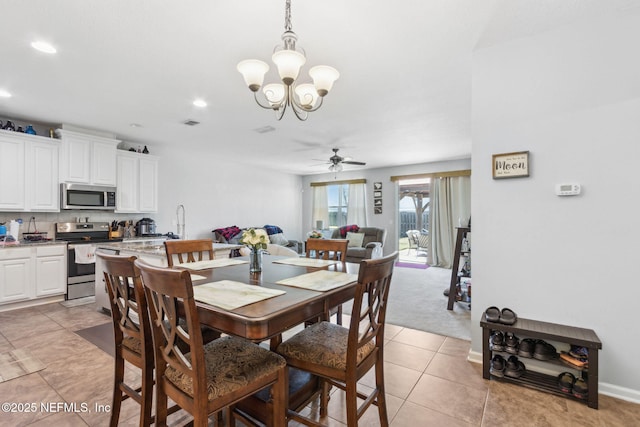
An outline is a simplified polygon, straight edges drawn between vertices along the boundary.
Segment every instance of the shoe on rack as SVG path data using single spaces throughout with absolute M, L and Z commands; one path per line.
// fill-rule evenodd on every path
M 493 331 L 490 338 L 490 350 L 493 351 L 505 351 L 504 338 L 504 334 L 500 331 Z
M 491 363 L 490 370 L 490 374 L 495 376 L 498 377 L 503 377 L 506 363 L 504 358 L 500 355 L 496 355 L 492 358 Z
M 574 384 L 573 385 L 572 392 L 573 396 L 574 396 L 580 399 L 587 399 L 588 395 L 588 386 L 586 381 L 582 378 L 577 378 Z
M 542 360 L 549 360 L 557 358 L 556 348 L 552 345 L 540 339 L 536 344 L 533 356 L 535 359 Z
M 576 380 L 575 376 L 569 372 L 564 372 L 558 375 L 558 386 L 561 391 L 565 393 L 571 394 L 573 389 L 574 384 Z
M 508 331 L 505 335 L 505 351 L 512 354 L 518 354 L 519 338 L 512 333 Z
M 518 349 L 518 356 L 523 357 L 529 358 L 533 358 L 534 353 L 537 340 L 529 338 L 527 338 L 520 341 Z
M 570 348 L 569 354 L 573 357 L 579 360 L 586 361 L 588 358 L 589 351 L 587 347 L 572 345 L 571 346 L 571 350 Z
M 524 364 L 515 356 L 510 356 L 506 363 L 504 371 L 504 375 L 508 377 L 515 378 L 520 378 L 525 373 L 526 369 Z

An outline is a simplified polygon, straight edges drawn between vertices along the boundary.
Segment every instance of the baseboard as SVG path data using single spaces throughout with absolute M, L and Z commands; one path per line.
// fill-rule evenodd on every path
M 630 402 L 640 404 L 640 390 L 636 390 L 615 385 L 607 383 L 599 382 L 598 387 L 599 394 L 605 395 L 611 397 Z M 470 362 L 482 365 L 483 361 L 481 352 L 476 352 L 470 350 L 467 359 Z M 543 369 L 536 367 L 535 371 L 543 371 Z M 554 372 L 549 371 L 542 373 L 553 374 Z

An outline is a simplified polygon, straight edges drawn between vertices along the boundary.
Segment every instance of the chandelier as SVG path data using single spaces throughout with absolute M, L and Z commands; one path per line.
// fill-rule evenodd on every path
M 253 93 L 257 104 L 263 108 L 275 111 L 278 120 L 282 119 L 286 109 L 289 105 L 299 120 L 306 120 L 309 112 L 317 111 L 321 106 L 323 99 L 331 89 L 339 74 L 337 70 L 329 66 L 322 65 L 313 67 L 308 71 L 314 83 L 296 83 L 300 69 L 306 61 L 304 50 L 296 47 L 297 35 L 292 31 L 291 21 L 290 0 L 286 0 L 285 17 L 285 31 L 282 36 L 283 44 L 275 47 L 272 60 L 276 65 L 282 83 L 272 83 L 265 85 L 262 89 L 264 97 L 257 95 L 263 84 L 265 74 L 269 69 L 269 65 L 263 61 L 252 59 L 241 61 L 236 67 L 243 76 L 246 84 Z

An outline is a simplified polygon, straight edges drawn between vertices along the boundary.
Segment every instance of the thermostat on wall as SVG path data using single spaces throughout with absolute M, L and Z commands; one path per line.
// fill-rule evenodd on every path
M 580 184 L 556 184 L 555 191 L 557 196 L 564 196 L 579 195 L 581 191 L 581 187 Z

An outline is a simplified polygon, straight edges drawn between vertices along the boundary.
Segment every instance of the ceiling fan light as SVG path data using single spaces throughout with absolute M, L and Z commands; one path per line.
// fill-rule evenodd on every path
M 339 72 L 334 68 L 329 66 L 321 65 L 310 68 L 309 74 L 312 78 L 314 82 L 314 85 L 319 95 L 319 96 L 323 97 L 331 90 L 334 83 L 339 77 Z
M 313 84 L 308 83 L 298 85 L 295 89 L 295 92 L 298 97 L 299 103 L 306 109 L 310 109 L 314 107 L 318 98 L 318 93 Z
M 306 61 L 305 56 L 299 52 L 292 50 L 286 49 L 277 51 L 273 54 L 272 59 L 277 66 L 280 77 L 285 85 L 290 85 L 297 79 L 300 69 Z
M 329 168 L 329 171 L 334 172 L 339 172 L 343 170 L 343 167 L 341 163 L 334 163 L 336 164 L 332 164 Z
M 269 65 L 263 61 L 252 59 L 242 61 L 237 65 L 237 69 L 243 76 L 246 84 L 252 92 L 256 92 L 262 85 L 264 80 L 264 76 L 269 69 Z
M 285 95 L 285 85 L 277 83 L 273 83 L 264 86 L 263 91 L 264 94 L 271 106 L 276 106 L 281 104 L 284 99 Z

